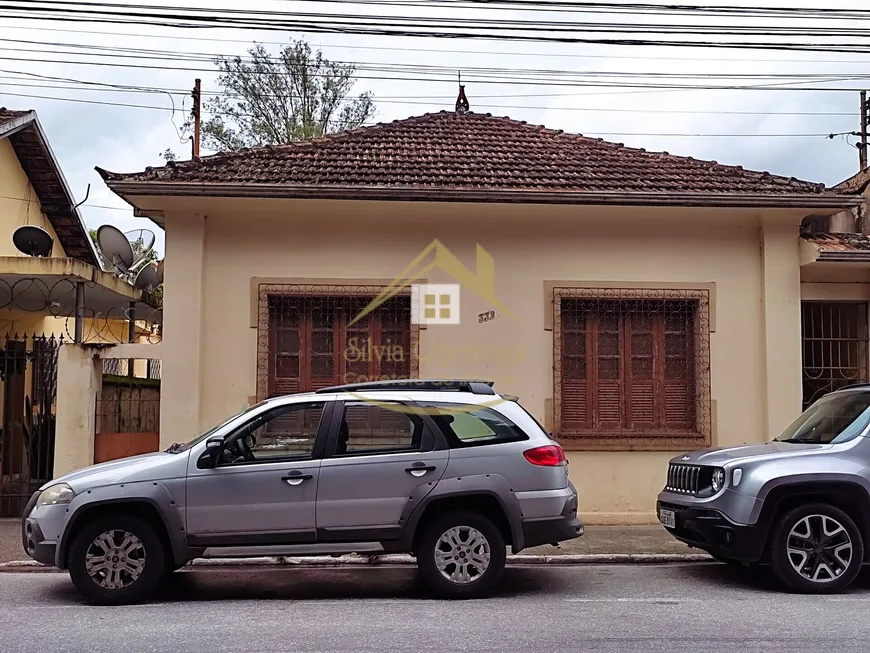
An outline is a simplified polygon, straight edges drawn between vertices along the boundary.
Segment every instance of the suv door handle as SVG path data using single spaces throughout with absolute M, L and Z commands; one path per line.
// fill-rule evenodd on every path
M 418 477 L 422 476 L 429 471 L 433 471 L 437 468 L 433 465 L 428 465 L 428 466 L 421 462 L 417 462 L 410 467 L 406 468 L 405 472 L 409 472 L 413 476 Z
M 291 471 L 285 476 L 281 477 L 281 480 L 286 482 L 288 484 L 294 486 L 301 484 L 305 480 L 313 478 L 312 474 L 304 474 L 298 471 Z

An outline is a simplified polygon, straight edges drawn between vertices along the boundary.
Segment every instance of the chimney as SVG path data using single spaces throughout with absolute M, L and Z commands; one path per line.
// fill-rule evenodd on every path
M 464 85 L 459 84 L 459 94 L 456 102 L 455 109 L 456 114 L 463 114 L 469 111 L 469 103 L 466 97 L 464 89 Z

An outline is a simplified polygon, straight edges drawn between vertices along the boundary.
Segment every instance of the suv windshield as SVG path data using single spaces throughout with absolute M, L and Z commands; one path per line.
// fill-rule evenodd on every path
M 847 441 L 859 435 L 870 422 L 870 392 L 848 392 L 837 394 L 832 394 L 822 398 L 812 405 L 781 435 L 774 441 L 781 442 L 827 444 L 833 444 Z

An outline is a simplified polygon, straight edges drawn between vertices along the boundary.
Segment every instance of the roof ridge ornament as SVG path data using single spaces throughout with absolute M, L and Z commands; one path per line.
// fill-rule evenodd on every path
M 459 92 L 455 107 L 455 112 L 458 114 L 463 114 L 469 112 L 469 103 L 466 97 L 464 89 L 464 85 L 460 84 L 459 87 Z

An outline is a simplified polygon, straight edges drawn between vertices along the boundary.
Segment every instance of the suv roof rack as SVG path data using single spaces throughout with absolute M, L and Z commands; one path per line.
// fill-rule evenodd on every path
M 447 379 L 398 379 L 392 380 L 378 381 L 340 385 L 318 389 L 314 393 L 355 392 L 371 390 L 386 391 L 449 391 L 470 392 L 474 394 L 489 395 L 496 395 L 492 387 L 495 382 L 484 380 Z

